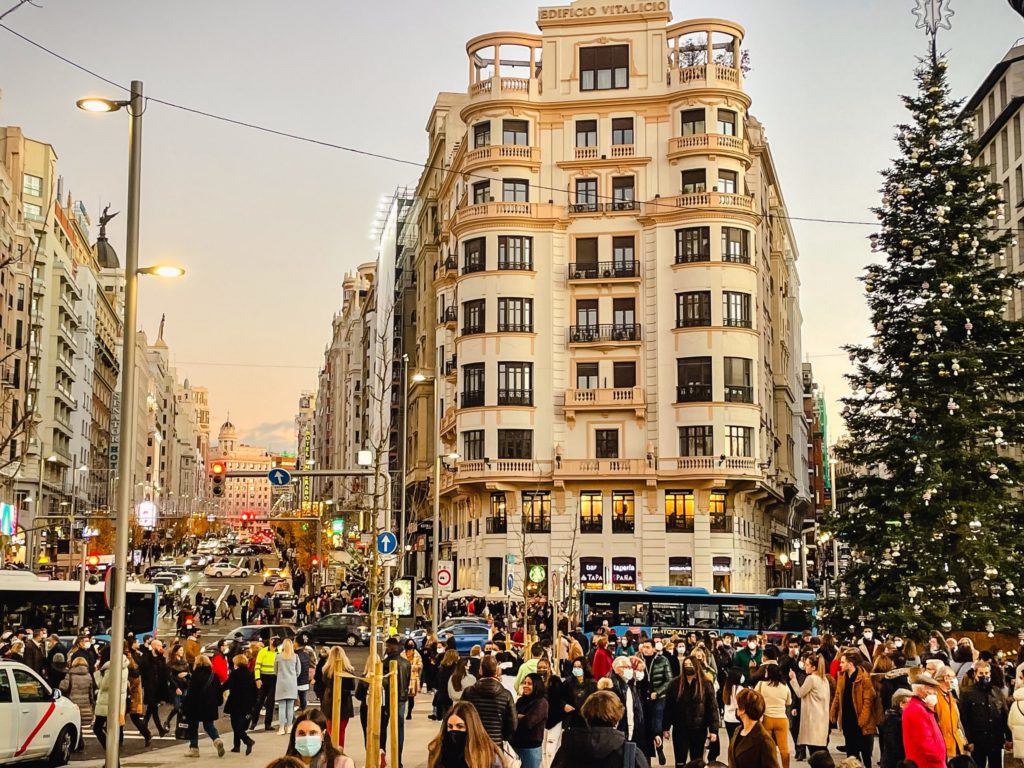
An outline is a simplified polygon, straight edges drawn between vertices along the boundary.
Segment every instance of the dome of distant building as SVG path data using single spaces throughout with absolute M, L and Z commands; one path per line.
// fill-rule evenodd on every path
M 222 443 L 226 440 L 233 440 L 237 439 L 237 431 L 235 425 L 228 419 L 220 428 L 218 439 Z
M 114 248 L 110 244 L 105 236 L 101 235 L 97 240 L 95 245 L 96 257 L 98 264 L 101 269 L 106 269 L 115 270 L 120 269 L 119 259 Z

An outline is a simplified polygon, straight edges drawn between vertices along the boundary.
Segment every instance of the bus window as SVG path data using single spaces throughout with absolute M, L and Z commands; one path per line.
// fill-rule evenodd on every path
M 586 604 L 587 610 L 584 630 L 587 632 L 594 632 L 600 627 L 604 621 L 608 621 L 610 625 L 616 624 L 616 612 L 610 599 L 596 598 L 588 596 L 586 599 Z
M 656 603 L 651 604 L 651 612 L 650 623 L 652 627 L 667 628 L 680 628 L 684 626 L 680 618 L 682 606 L 674 603 Z
M 801 632 L 807 629 L 811 629 L 813 625 L 812 611 L 813 605 L 812 601 L 792 600 L 782 600 L 782 617 L 780 631 L 793 632 Z
M 646 602 L 639 602 L 631 600 L 623 599 L 619 602 L 618 619 L 618 624 L 629 626 L 645 626 L 649 625 L 648 618 L 648 612 L 649 604 Z
M 686 627 L 694 629 L 699 629 L 710 630 L 719 628 L 719 610 L 717 604 L 695 603 L 687 603 Z
M 722 630 L 731 629 L 757 630 L 761 629 L 759 611 L 759 606 L 745 603 L 738 604 L 721 604 L 721 626 Z

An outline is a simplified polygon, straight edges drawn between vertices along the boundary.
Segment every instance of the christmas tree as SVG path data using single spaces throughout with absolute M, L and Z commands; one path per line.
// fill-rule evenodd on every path
M 884 174 L 878 233 L 870 237 L 872 250 L 886 254 L 884 263 L 869 266 L 863 279 L 873 328 L 870 344 L 847 346 L 855 370 L 848 376 L 853 394 L 843 400 L 849 439 L 837 455 L 858 470 L 850 485 L 850 508 L 827 519 L 826 528 L 850 548 L 849 566 L 840 579 L 836 595 L 825 603 L 823 621 L 839 631 L 863 623 L 914 636 L 931 629 L 1018 629 L 1024 626 L 1021 597 L 1024 544 L 1020 449 L 1024 427 L 1024 339 L 1021 322 L 1006 319 L 1007 303 L 1020 280 L 1009 272 L 1013 235 L 1005 232 L 1002 190 L 989 181 L 989 169 L 979 164 L 972 119 L 964 119 L 947 83 L 945 61 L 933 56 L 917 70 L 918 93 L 904 98 L 912 122 L 898 127 L 899 156 Z

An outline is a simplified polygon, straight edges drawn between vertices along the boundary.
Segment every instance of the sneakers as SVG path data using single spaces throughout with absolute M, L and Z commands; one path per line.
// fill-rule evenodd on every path
M 283 726 L 280 726 L 277 731 L 278 735 L 284 735 L 286 732 Z
M 199 750 L 196 746 L 196 748 L 189 748 L 186 753 L 185 757 L 190 758 L 199 758 L 200 754 Z
M 223 757 L 225 753 L 225 748 L 222 739 L 219 738 L 213 741 L 219 757 Z

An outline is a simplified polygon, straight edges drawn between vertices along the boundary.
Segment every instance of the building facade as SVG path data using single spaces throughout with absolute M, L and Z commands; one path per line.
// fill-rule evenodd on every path
M 791 554 L 800 548 L 800 527 L 810 498 L 802 396 L 798 256 L 773 158 L 743 86 L 743 28 L 733 22 L 704 19 L 672 23 L 667 1 L 613 6 L 580 0 L 572 5 L 539 10 L 539 33 L 482 34 L 467 44 L 470 83 L 450 128 L 436 113 L 428 127 L 432 158 L 443 140 L 449 154 L 425 213 L 437 202 L 438 232 L 431 266 L 436 394 L 442 455 L 459 454 L 441 475 L 442 559 L 455 561 L 457 586 L 501 591 L 506 585 L 506 554 L 515 553 L 514 591 L 543 592 L 553 574 L 575 585 L 627 589 L 662 584 L 703 586 L 721 592 L 755 592 L 796 583 Z
M 272 506 L 271 486 L 266 476 L 273 467 L 273 458 L 267 449 L 248 445 L 239 441 L 237 429 L 229 419 L 220 427 L 217 444 L 211 448 L 209 460 L 223 462 L 227 471 L 259 471 L 262 477 L 227 477 L 224 481 L 224 495 L 218 499 L 212 499 L 211 511 L 227 524 L 237 526 L 241 521 L 242 514 L 253 515 L 260 521 L 269 518 Z

